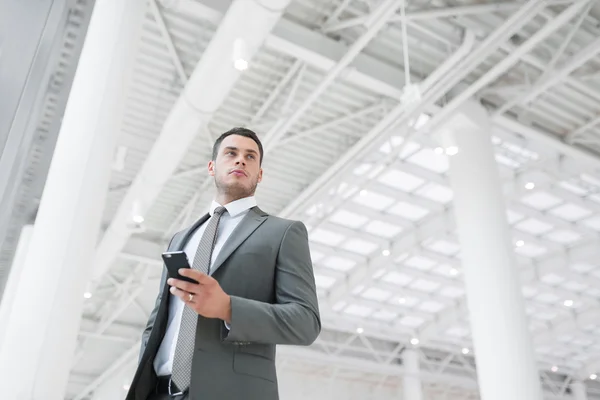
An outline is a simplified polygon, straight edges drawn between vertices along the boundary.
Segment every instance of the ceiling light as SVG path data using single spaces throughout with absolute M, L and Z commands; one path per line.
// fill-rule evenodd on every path
M 365 196 L 367 195 L 367 191 L 365 190 L 361 190 L 360 194 L 361 196 Z
M 552 366 L 551 371 L 556 373 L 558 371 L 558 367 L 556 366 Z
M 134 201 L 133 205 L 132 206 L 132 218 L 133 222 L 137 224 L 141 224 L 144 222 L 144 218 L 142 214 L 142 209 L 141 205 L 139 201 Z
M 519 240 L 516 242 L 516 246 L 519 247 L 521 247 L 525 245 L 525 242 L 523 240 Z
M 390 251 L 386 249 L 382 251 L 383 256 L 387 256 L 386 257 L 390 255 Z
M 525 184 L 525 188 L 528 190 L 531 190 L 535 188 L 535 184 L 533 182 L 529 182 Z
M 362 334 L 364 331 L 365 330 L 361 327 L 358 327 L 360 328 L 356 328 L 358 329 L 356 330 L 358 334 Z
M 572 307 L 574 303 L 573 300 L 568 299 L 564 301 L 564 306 L 568 307 Z
M 397 301 L 401 304 L 405 304 L 406 303 L 406 299 L 405 298 L 401 298 Z
M 459 150 L 457 146 L 448 146 L 445 151 L 447 155 L 452 156 L 458 154 Z
M 591 374 L 590 377 L 591 380 L 595 380 L 597 379 L 597 375 L 594 373 L 595 374 Z
M 444 153 L 444 149 L 442 147 L 438 147 L 434 149 L 435 154 L 436 154 L 440 155 Z
M 234 67 L 238 70 L 243 71 L 247 69 L 248 67 L 248 63 L 246 60 L 242 59 L 236 59 L 234 62 Z
M 92 297 L 92 293 L 90 292 L 85 292 L 83 296 L 84 296 L 84 298 L 88 299 Z
M 233 44 L 233 52 L 232 56 L 233 64 L 236 69 L 240 71 L 245 71 L 248 67 L 248 62 L 247 47 L 245 41 L 240 38 L 236 38 Z
M 415 346 L 419 344 L 419 339 L 417 338 L 412 338 L 410 342 L 411 344 Z
M 126 392 L 127 391 L 130 389 L 130 385 L 129 384 L 125 384 L 124 386 L 123 384 L 123 388 Z
M 470 352 L 468 348 L 463 348 L 462 350 L 462 354 L 466 355 L 467 354 Z
M 452 268 L 449 273 L 450 273 L 450 275 L 454 276 L 458 274 L 458 270 L 454 268 Z

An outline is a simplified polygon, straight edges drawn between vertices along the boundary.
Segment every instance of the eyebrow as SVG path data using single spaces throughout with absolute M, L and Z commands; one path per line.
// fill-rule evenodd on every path
M 225 150 L 230 150 L 239 151 L 239 148 L 238 148 L 234 146 L 229 146 L 225 147 Z M 256 151 L 252 149 L 246 149 L 245 151 L 249 153 L 259 154 Z

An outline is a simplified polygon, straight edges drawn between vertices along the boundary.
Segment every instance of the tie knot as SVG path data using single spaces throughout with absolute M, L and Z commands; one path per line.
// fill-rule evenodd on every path
M 221 206 L 220 206 L 216 208 L 213 213 L 216 215 L 221 216 L 226 210 L 226 208 Z

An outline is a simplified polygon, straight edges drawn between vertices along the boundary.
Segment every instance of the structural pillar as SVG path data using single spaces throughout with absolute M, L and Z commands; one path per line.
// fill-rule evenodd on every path
M 422 387 L 420 373 L 420 356 L 418 350 L 411 348 L 407 348 L 402 352 L 403 358 L 404 373 L 403 384 L 403 394 L 404 392 L 403 400 L 422 400 L 423 398 Z
M 7 281 L 4 291 L 0 300 L 0 348 L 1 348 L 8 325 L 10 321 L 13 310 L 13 303 L 20 286 L 22 286 L 21 279 L 24 263 L 30 244 L 34 226 L 28 224 L 23 227 L 19 238 Z
M 463 105 L 438 131 L 444 146 L 457 146 L 458 154 L 449 157 L 449 177 L 454 196 L 453 206 L 461 248 L 461 256 L 472 335 L 474 346 L 481 400 L 542 400 L 542 392 L 531 339 L 511 237 L 508 224 L 502 187 L 491 141 L 491 122 L 487 113 L 480 104 L 472 102 Z
M 0 344 L 0 384 L 3 399 L 63 400 L 72 363 L 84 300 L 83 293 L 91 272 L 92 260 L 99 230 L 110 176 L 110 168 L 119 128 L 120 117 L 133 57 L 146 7 L 145 0 L 97 0 L 94 9 L 64 115 L 54 154 L 46 182 L 29 247 L 3 340 Z
M 571 389 L 573 397 L 573 400 L 588 400 L 587 391 L 585 383 L 582 381 L 578 380 L 571 383 Z

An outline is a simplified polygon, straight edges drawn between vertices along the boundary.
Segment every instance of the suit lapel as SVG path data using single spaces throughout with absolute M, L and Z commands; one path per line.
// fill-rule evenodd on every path
M 253 207 L 234 230 L 223 246 L 210 270 L 210 275 L 213 275 L 223 264 L 227 259 L 267 218 L 267 214 L 263 212 L 257 207 Z

